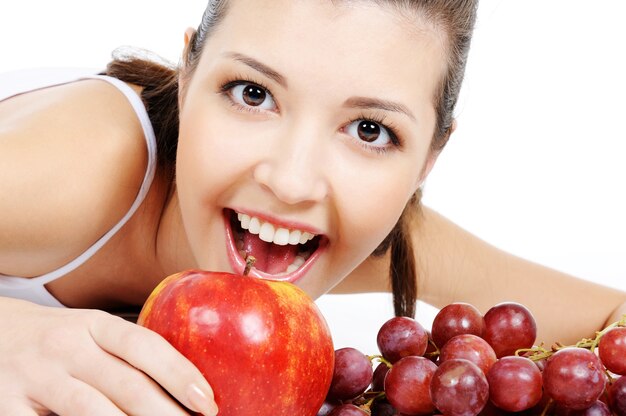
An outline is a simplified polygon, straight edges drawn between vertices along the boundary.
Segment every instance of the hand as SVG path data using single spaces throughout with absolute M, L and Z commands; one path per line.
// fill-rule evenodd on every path
M 604 325 L 604 327 L 605 327 L 613 323 L 621 320 L 624 315 L 626 315 L 626 301 L 625 301 L 617 307 L 611 314 L 606 321 Z
M 45 415 L 52 412 L 62 416 L 137 415 L 189 415 L 175 400 L 191 410 L 209 416 L 216 416 L 217 410 L 210 386 L 196 367 L 159 335 L 152 331 L 101 311 L 44 307 L 20 300 L 0 298 L 0 415 Z

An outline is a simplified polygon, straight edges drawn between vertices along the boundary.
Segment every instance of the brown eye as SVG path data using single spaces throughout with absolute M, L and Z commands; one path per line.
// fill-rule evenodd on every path
M 376 121 L 364 119 L 360 119 L 350 123 L 345 129 L 346 133 L 358 140 L 374 147 L 385 147 L 395 143 L 395 138 L 389 131 L 387 127 Z
M 251 106 L 259 106 L 265 101 L 267 93 L 261 88 L 257 86 L 253 85 L 246 85 L 243 89 L 243 99 L 245 103 Z
M 359 122 L 357 129 L 358 137 L 367 142 L 373 142 L 380 136 L 381 130 L 380 126 L 376 123 L 369 121 L 364 120 Z
M 271 94 L 271 93 L 264 88 L 256 84 L 249 82 L 240 81 L 228 88 L 229 94 L 233 101 L 243 107 L 266 110 L 275 110 L 276 106 Z

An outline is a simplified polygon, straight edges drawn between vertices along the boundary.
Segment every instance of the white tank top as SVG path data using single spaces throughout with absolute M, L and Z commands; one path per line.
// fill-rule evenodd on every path
M 92 75 L 97 71 L 81 69 L 39 69 L 35 70 L 24 70 L 0 74 L 0 102 L 13 96 L 35 90 L 77 81 L 83 79 L 98 79 L 110 83 L 124 94 L 132 106 L 141 124 L 148 149 L 148 166 L 142 183 L 135 200 L 128 211 L 117 224 L 95 242 L 78 257 L 56 270 L 34 278 L 0 275 L 0 296 L 18 298 L 46 306 L 65 307 L 47 290 L 44 285 L 67 274 L 80 266 L 95 254 L 132 216 L 143 201 L 152 183 L 156 168 L 156 138 L 146 110 L 141 99 L 130 87 L 120 80 L 108 76 Z

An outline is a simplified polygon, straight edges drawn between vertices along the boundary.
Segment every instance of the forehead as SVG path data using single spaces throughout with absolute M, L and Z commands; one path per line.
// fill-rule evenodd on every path
M 205 46 L 205 53 L 215 58 L 230 52 L 239 52 L 253 57 L 278 70 L 289 78 L 305 76 L 307 81 L 346 87 L 367 86 L 369 94 L 403 90 L 432 98 L 445 69 L 445 55 L 443 37 L 436 25 L 429 22 L 416 12 L 380 2 L 366 1 L 295 0 L 231 0 L 226 15 Z

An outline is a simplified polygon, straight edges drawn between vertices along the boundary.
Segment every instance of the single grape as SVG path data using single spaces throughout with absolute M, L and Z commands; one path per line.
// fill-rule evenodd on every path
M 482 370 L 485 375 L 496 361 L 496 355 L 492 347 L 484 340 L 476 335 L 468 334 L 462 334 L 454 337 L 447 341 L 441 350 L 439 359 L 440 363 L 450 359 L 460 358 L 469 360 L 475 364 Z
M 372 364 L 367 356 L 355 348 L 346 347 L 335 351 L 335 364 L 333 376 L 327 397 L 332 400 L 339 400 L 343 401 L 352 399 L 363 393 L 372 382 L 373 373 Z
M 474 416 L 479 414 L 488 401 L 489 387 L 486 377 L 477 365 L 465 359 L 450 359 L 440 364 L 432 378 L 430 389 L 432 399 L 437 409 L 447 416 Z
M 505 302 L 494 306 L 484 315 L 485 327 L 483 337 L 493 348 L 498 358 L 509 355 L 513 355 L 515 351 L 519 349 L 532 347 L 535 341 L 537 329 L 535 320 L 531 312 L 524 306 L 518 303 L 510 302 Z
M 616 327 L 605 333 L 601 338 L 599 344 L 599 356 L 602 362 L 608 370 L 616 374 L 622 375 L 626 375 L 626 327 Z
M 343 404 L 336 407 L 327 415 L 330 416 L 370 416 L 365 411 L 352 404 Z
M 423 357 L 411 356 L 407 356 L 396 362 L 386 375 L 384 384 L 386 396 L 391 405 L 401 413 L 409 415 L 424 415 L 432 413 L 435 409 L 430 396 L 430 387 L 431 379 L 437 368 L 433 362 Z
M 602 364 L 597 356 L 586 349 L 573 347 L 560 349 L 548 359 L 543 372 L 543 380 L 546 393 L 559 405 L 575 410 L 583 409 L 592 405 L 604 391 L 606 380 Z
M 598 400 L 589 407 L 585 409 L 578 410 L 574 410 L 558 407 L 555 411 L 556 416 L 611 416 L 611 412 L 606 404 Z
M 393 363 L 406 356 L 421 356 L 425 353 L 428 342 L 428 336 L 426 331 L 420 323 L 409 317 L 395 317 L 390 319 L 381 326 L 377 335 L 377 344 L 380 351 L 384 358 Z
M 372 391 L 378 392 L 382 392 L 384 389 L 384 382 L 386 375 L 390 368 L 387 364 L 383 363 L 379 363 L 375 369 L 373 373 L 372 386 Z
M 489 384 L 489 393 L 491 402 L 497 407 L 510 412 L 518 412 L 529 409 L 536 405 L 542 399 L 542 376 L 537 366 L 528 358 L 513 356 L 508 356 L 500 359 L 492 366 L 487 375 L 487 379 Z
M 463 334 L 473 334 L 482 338 L 485 326 L 483 317 L 479 310 L 472 305 L 467 303 L 457 302 L 448 305 L 441 309 L 436 315 L 432 325 L 432 338 L 435 344 L 440 348 L 444 346 L 447 341 L 455 336 Z
M 618 416 L 626 416 L 626 377 L 620 377 L 612 383 L 608 390 L 609 396 L 609 401 L 610 409 Z

